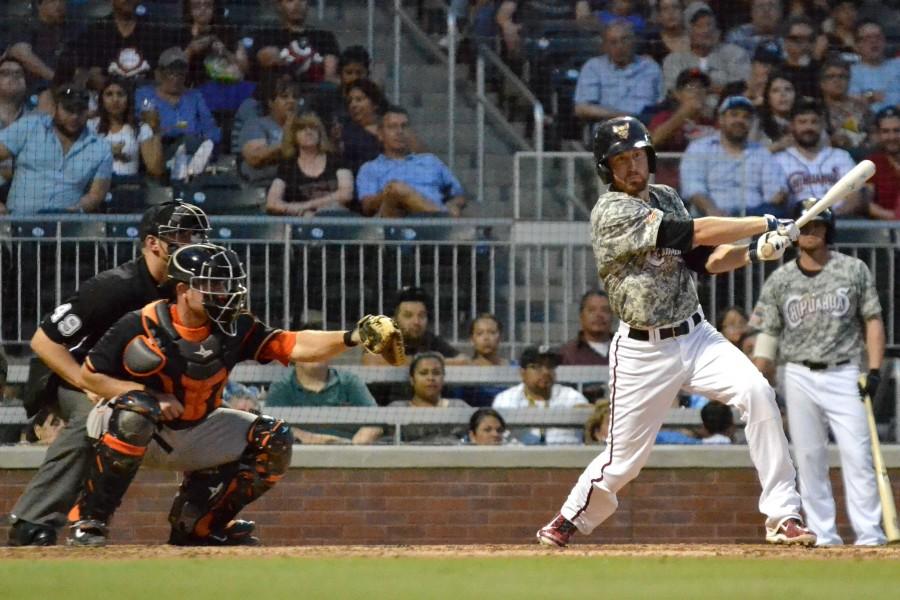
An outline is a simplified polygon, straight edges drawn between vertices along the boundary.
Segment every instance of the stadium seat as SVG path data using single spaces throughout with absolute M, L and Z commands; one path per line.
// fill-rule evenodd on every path
M 142 182 L 131 182 L 123 184 L 114 185 L 107 194 L 103 205 L 106 213 L 113 214 L 123 214 L 140 213 L 144 211 L 147 206 L 147 186 Z
M 190 183 L 173 186 L 173 193 L 187 202 L 195 204 L 210 215 L 249 214 L 262 214 L 266 196 L 258 188 L 242 185 L 238 177 L 232 172 L 226 172 L 217 174 L 205 174 Z

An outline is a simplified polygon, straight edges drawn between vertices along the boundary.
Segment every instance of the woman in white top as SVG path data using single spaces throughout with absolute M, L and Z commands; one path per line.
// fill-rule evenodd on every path
M 113 79 L 108 81 L 101 91 L 97 117 L 88 122 L 91 128 L 110 143 L 114 160 L 113 165 L 113 177 L 128 177 L 138 175 L 141 159 L 148 174 L 155 177 L 161 177 L 165 172 L 161 136 L 155 131 L 159 125 L 149 118 L 138 127 L 132 118 L 134 97 L 132 88 L 126 83 Z M 150 111 L 142 114 L 153 116 L 154 112 Z

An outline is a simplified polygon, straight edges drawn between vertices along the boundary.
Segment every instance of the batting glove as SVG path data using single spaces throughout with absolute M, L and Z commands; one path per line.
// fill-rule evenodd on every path
M 767 261 L 776 260 L 782 257 L 787 247 L 791 245 L 790 239 L 786 236 L 775 231 L 771 231 L 764 234 L 758 238 L 755 246 L 751 246 L 748 251 L 749 257 L 751 262 Z M 771 250 L 771 255 L 765 256 L 764 246 L 770 246 Z
M 859 383 L 860 393 L 862 398 L 869 397 L 871 401 L 874 401 L 880 384 L 880 369 L 870 369 L 867 375 L 861 377 Z
M 791 242 L 795 242 L 799 238 L 800 232 L 793 219 L 780 219 L 770 214 L 766 214 L 767 232 L 772 232 L 774 231 L 789 238 Z

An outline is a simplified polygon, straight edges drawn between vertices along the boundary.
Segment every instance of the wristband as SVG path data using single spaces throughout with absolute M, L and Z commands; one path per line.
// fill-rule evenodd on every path
M 767 232 L 776 231 L 779 225 L 778 219 L 774 215 L 768 214 L 764 215 L 766 222 Z
M 353 330 L 348 330 L 344 332 L 343 339 L 344 345 L 348 347 L 354 347 L 358 345 L 358 342 L 353 342 L 352 338 Z

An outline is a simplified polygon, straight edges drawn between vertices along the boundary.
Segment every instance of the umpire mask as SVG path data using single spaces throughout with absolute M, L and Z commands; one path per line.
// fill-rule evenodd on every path
M 195 205 L 176 201 L 171 204 L 172 208 L 165 207 L 160 215 L 164 217 L 167 212 L 169 217 L 160 220 L 157 231 L 157 237 L 170 245 L 173 249 L 188 244 L 200 244 L 208 242 L 211 229 L 208 218 L 204 211 Z

